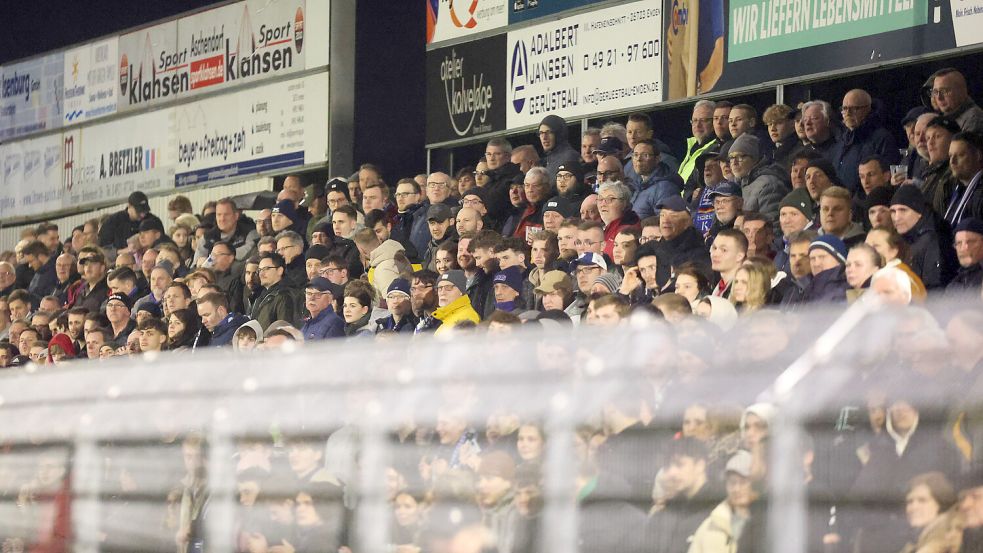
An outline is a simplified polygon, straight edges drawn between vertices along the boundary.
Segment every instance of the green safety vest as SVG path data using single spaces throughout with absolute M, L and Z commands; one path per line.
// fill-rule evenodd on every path
M 696 137 L 691 137 L 687 139 L 687 154 L 680 164 L 678 172 L 685 184 L 696 167 L 696 160 L 701 154 L 710 149 L 718 142 L 716 138 L 712 140 L 695 150 L 693 148 L 697 141 Z

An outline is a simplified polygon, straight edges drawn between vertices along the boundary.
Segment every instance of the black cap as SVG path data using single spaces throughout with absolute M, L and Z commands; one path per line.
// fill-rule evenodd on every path
M 132 301 L 128 295 L 123 293 L 118 292 L 108 296 L 106 302 L 107 306 L 110 301 L 120 301 L 126 306 L 128 310 L 132 309 Z
M 960 125 L 953 119 L 943 116 L 938 116 L 929 122 L 926 128 L 936 127 L 940 127 L 946 130 L 952 134 L 958 134 L 961 130 Z
M 686 203 L 681 196 L 673 195 L 661 201 L 656 205 L 656 209 L 666 209 L 677 212 L 690 212 L 689 206 Z
M 326 183 L 326 188 L 325 195 L 330 192 L 335 191 L 343 193 L 346 199 L 350 200 L 348 185 L 347 181 L 341 178 L 333 178 Z
M 155 230 L 163 234 L 165 233 L 162 222 L 158 218 L 154 217 L 149 217 L 142 220 L 139 226 L 139 232 Z
M 558 213 L 565 218 L 572 216 L 573 212 L 571 202 L 562 196 L 555 196 L 547 201 L 543 208 L 543 213 L 550 211 Z
M 871 190 L 867 197 L 865 204 L 865 208 L 868 210 L 875 206 L 879 206 L 890 207 L 892 198 L 895 192 L 895 188 L 892 186 L 878 186 Z
M 316 259 L 320 260 L 324 258 L 329 256 L 331 252 L 330 248 L 320 244 L 315 244 L 310 246 L 305 253 L 305 260 Z
M 599 152 L 609 155 L 619 155 L 623 149 L 623 144 L 619 138 L 613 136 L 609 136 L 601 139 L 599 146 L 593 150 L 594 153 Z
M 344 296 L 344 287 L 338 284 L 336 284 L 325 278 L 321 277 L 315 277 L 307 284 L 306 288 L 313 289 L 323 292 L 330 292 L 336 299 Z
M 450 208 L 450 207 L 442 203 L 438 203 L 430 206 L 427 211 L 427 221 L 432 221 L 443 222 L 453 217 L 453 213 Z
M 917 186 L 911 185 L 904 185 L 897 188 L 892 197 L 891 201 L 891 205 L 903 205 L 919 213 L 924 215 L 928 207 L 923 194 Z
M 902 126 L 915 122 L 920 116 L 926 113 L 930 113 L 928 109 L 922 106 L 918 106 L 909 110 L 904 117 L 901 122 Z
M 145 193 L 139 191 L 135 191 L 128 196 L 128 204 L 136 209 L 139 213 L 146 213 L 151 212 L 148 199 Z
M 575 163 L 566 163 L 562 164 L 557 167 L 556 174 L 562 171 L 572 173 L 577 181 L 582 183 L 584 179 L 584 172 L 582 167 L 580 163 L 573 162 Z
M 972 217 L 968 217 L 963 219 L 955 226 L 954 232 L 959 232 L 966 231 L 978 234 L 983 235 L 983 221 Z

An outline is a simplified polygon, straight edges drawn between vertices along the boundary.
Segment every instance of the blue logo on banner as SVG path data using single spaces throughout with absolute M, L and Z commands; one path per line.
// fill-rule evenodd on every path
M 512 91 L 512 104 L 516 113 L 521 113 L 524 107 L 525 101 L 525 87 L 527 83 L 528 57 L 526 47 L 522 40 L 518 40 L 515 45 L 513 51 L 513 57 L 510 74 L 510 84 Z
M 83 114 L 83 110 L 77 110 L 66 113 L 65 118 L 69 121 L 73 121 L 77 118 L 82 116 Z

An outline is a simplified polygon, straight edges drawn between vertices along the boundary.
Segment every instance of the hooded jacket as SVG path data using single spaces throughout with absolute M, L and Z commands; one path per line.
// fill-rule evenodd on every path
M 243 330 L 247 328 L 251 329 L 255 334 L 257 343 L 261 342 L 264 337 L 264 331 L 257 321 L 248 319 L 243 323 L 234 331 L 231 344 L 234 350 L 239 350 L 238 342 Z M 215 345 L 213 342 L 211 345 Z
M 254 329 L 257 335 L 257 341 L 261 341 L 263 336 L 262 329 L 258 321 L 254 321 L 243 315 L 234 312 L 228 314 L 215 328 L 212 333 L 211 338 L 208 345 L 220 347 L 232 344 L 234 336 L 238 333 L 239 328 L 248 324 L 254 325 Z
M 472 321 L 476 324 L 480 322 L 480 318 L 477 312 L 473 308 L 467 295 L 463 295 L 447 305 L 439 308 L 434 312 L 433 316 L 442 323 L 436 330 L 435 335 L 439 335 L 449 332 L 457 324 L 466 320 Z
M 540 126 L 545 125 L 553 132 L 555 145 L 550 151 L 544 151 L 539 163 L 548 170 L 551 180 L 554 180 L 556 172 L 561 165 L 580 162 L 580 153 L 570 145 L 567 124 L 563 118 L 556 115 L 548 115 L 541 121 Z
M 764 216 L 777 228 L 781 201 L 790 190 L 787 172 L 782 171 L 780 167 L 768 164 L 762 161 L 751 170 L 749 174 L 740 181 L 744 203 L 742 208 L 746 212 L 758 212 Z
M 709 516 L 702 522 L 693 535 L 688 553 L 736 553 L 739 536 L 735 536 L 733 532 L 733 522 L 734 514 L 729 504 L 725 500 L 712 510 Z
M 683 188 L 683 181 L 679 175 L 671 170 L 668 165 L 660 161 L 646 180 L 641 180 L 641 176 L 637 175 L 632 179 L 627 179 L 634 190 L 631 201 L 633 211 L 642 219 L 655 215 L 658 211 L 656 207 L 661 201 L 675 195 L 681 195 Z
M 405 252 L 405 248 L 398 242 L 392 239 L 388 239 L 372 251 L 369 257 L 369 266 L 374 269 L 373 276 L 374 285 L 380 297 L 385 297 L 389 287 L 393 280 L 399 277 L 399 270 L 395 260 L 396 253 Z
M 253 319 L 257 320 L 265 330 L 272 322 L 283 319 L 296 327 L 300 318 L 301 304 L 295 291 L 287 286 L 285 282 L 281 281 L 264 290 L 253 306 L 251 314 Z

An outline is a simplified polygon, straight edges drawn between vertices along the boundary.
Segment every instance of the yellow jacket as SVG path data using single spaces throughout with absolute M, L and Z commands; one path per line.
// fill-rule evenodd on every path
M 443 307 L 438 308 L 434 313 L 434 317 L 442 322 L 441 326 L 437 328 L 435 335 L 439 335 L 443 333 L 449 332 L 452 327 L 463 321 L 468 320 L 476 324 L 480 322 L 480 318 L 476 311 L 472 308 L 468 295 L 463 295 L 451 303 Z

